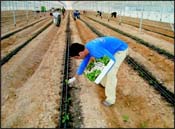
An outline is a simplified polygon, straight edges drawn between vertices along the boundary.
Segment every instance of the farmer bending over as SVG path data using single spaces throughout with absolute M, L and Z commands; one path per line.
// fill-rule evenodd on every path
M 107 37 L 103 37 L 97 38 L 88 42 L 84 45 L 77 43 L 73 43 L 70 47 L 70 57 L 72 57 L 76 59 L 83 59 L 74 77 L 70 78 L 68 82 L 69 84 L 75 81 L 78 77 L 78 76 L 82 75 L 91 57 L 97 58 L 97 59 L 102 57 L 106 55 L 107 56 L 115 62 L 111 69 L 109 71 L 104 77 L 100 83 L 104 88 L 105 86 L 105 94 L 106 98 L 103 102 L 104 105 L 106 106 L 110 106 L 115 103 L 116 97 L 116 92 L 117 80 L 116 75 L 119 68 L 121 64 L 124 60 L 127 55 L 128 51 L 128 45 L 124 42 L 119 39 L 109 36 L 105 36 Z

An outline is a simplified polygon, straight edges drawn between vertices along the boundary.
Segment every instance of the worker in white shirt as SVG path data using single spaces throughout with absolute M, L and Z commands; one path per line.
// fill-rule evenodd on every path
M 53 13 L 50 13 L 51 16 L 53 16 L 53 21 L 56 26 L 60 26 L 61 20 L 61 13 L 60 9 L 55 9 Z

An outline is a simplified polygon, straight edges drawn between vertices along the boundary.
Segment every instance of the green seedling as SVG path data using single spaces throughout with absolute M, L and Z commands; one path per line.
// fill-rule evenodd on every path
M 148 123 L 144 121 L 144 123 L 143 121 L 140 125 L 141 128 L 147 128 L 148 127 Z
M 86 68 L 86 71 L 90 71 L 90 72 L 85 74 L 86 77 L 91 81 L 95 81 L 96 78 L 100 75 L 101 71 L 101 70 L 96 69 L 92 71 L 91 71 L 93 67 L 94 69 L 95 65 L 94 63 L 97 62 L 100 62 L 105 65 L 105 66 L 109 63 L 110 59 L 108 56 L 104 56 L 102 57 L 98 59 L 97 58 L 95 62 L 94 61 L 90 62 Z
M 90 70 L 95 66 L 93 61 L 89 63 L 86 69 L 90 71 Z
M 70 97 L 64 102 L 69 103 L 71 101 L 71 97 Z
M 69 114 L 66 114 L 63 116 L 62 123 L 64 123 L 69 120 Z
M 98 62 L 100 62 L 104 64 L 105 66 L 109 63 L 110 59 L 108 56 L 103 56 L 102 58 L 95 60 Z
M 128 122 L 129 118 L 129 116 L 127 115 L 123 115 L 122 117 L 124 122 Z
M 68 79 L 65 79 L 65 83 L 68 84 Z
M 144 77 L 144 73 L 140 72 L 139 71 L 139 75 L 143 77 Z
M 151 79 L 149 82 L 150 86 L 151 85 L 154 83 Z
M 95 70 L 92 72 L 87 74 L 86 77 L 91 81 L 95 81 L 95 80 L 101 72 L 101 70 Z

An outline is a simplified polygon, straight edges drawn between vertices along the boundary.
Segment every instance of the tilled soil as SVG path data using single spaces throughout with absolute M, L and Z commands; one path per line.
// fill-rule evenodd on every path
M 2 123 L 2 127 L 55 127 L 59 124 L 58 123 L 60 96 L 61 79 L 62 79 L 61 71 L 63 67 L 63 63 L 65 44 L 65 38 L 66 22 L 66 18 L 61 22 L 61 27 L 57 27 L 54 25 L 52 25 L 40 35 L 24 48 L 8 62 L 2 67 L 2 88 L 1 92 L 2 98 L 1 97 L 2 117 L 1 121 Z
M 137 43 L 132 39 L 125 36 L 103 26 L 98 23 L 97 23 L 86 18 L 85 17 L 85 21 L 88 21 L 89 24 L 95 27 L 99 31 L 105 35 L 109 35 L 117 37 L 120 39 L 121 39 L 127 43 L 133 51 L 129 52 L 131 53 L 130 55 L 135 58 L 136 55 L 136 60 L 139 60 L 137 61 L 142 62 L 141 64 L 147 68 L 160 82 L 164 84 L 167 88 L 168 89 L 174 93 L 174 62 L 173 62 L 168 59 L 147 47 L 144 46 Z M 136 53 L 139 53 L 139 56 L 137 56 L 138 54 Z
M 43 28 L 43 24 L 44 25 L 46 26 L 50 21 L 51 23 L 51 19 L 45 19 L 45 20 L 35 24 L 36 25 L 34 25 L 19 32 L 1 41 L 1 57 L 4 57 L 16 48 L 21 45 L 30 38 L 42 28 Z
M 17 11 L 15 12 L 16 16 L 16 26 L 14 25 L 13 12 L 11 11 L 1 11 L 1 35 L 9 32 L 10 31 L 16 30 L 16 29 L 29 24 L 33 22 L 33 21 L 37 21 L 39 19 L 43 19 L 41 18 L 48 16 L 46 17 L 50 17 L 49 14 L 50 13 L 37 13 L 30 11 L 28 11 L 28 20 L 27 18 L 27 14 L 26 14 L 27 12 L 25 11 L 24 11 L 20 10 L 22 11 Z
M 105 99 L 104 88 L 98 85 L 92 83 L 83 77 L 82 76 L 75 85 L 80 87 L 81 89 L 80 93 L 80 97 L 82 105 L 83 123 L 82 127 L 90 128 L 91 127 L 111 127 L 115 128 L 124 127 L 153 127 L 173 127 L 173 108 L 167 105 L 169 104 L 163 100 L 159 93 L 158 93 L 150 86 L 140 77 L 139 77 L 137 73 L 125 63 L 123 63 L 116 76 L 118 77 L 117 91 L 117 102 L 111 107 L 106 107 L 102 105 L 102 101 Z M 81 22 L 78 19 L 76 22 L 77 28 L 80 28 L 79 32 L 81 36 L 82 42 L 83 43 L 98 36 L 94 36 L 90 38 L 88 36 L 86 39 L 86 34 L 91 34 L 92 32 Z M 128 119 L 125 123 L 124 118 L 126 115 Z M 106 28 L 102 30 L 106 33 Z M 76 30 L 74 27 L 74 31 Z
M 142 31 L 144 31 L 144 33 L 150 32 L 152 32 L 148 34 L 154 34 L 155 37 L 161 38 L 165 40 L 174 42 L 173 38 L 171 37 L 174 37 L 174 34 L 171 27 L 170 23 L 162 22 L 158 21 L 154 21 L 146 19 L 143 19 L 142 22 Z M 106 13 L 104 13 L 102 17 L 102 18 L 98 16 L 95 18 L 108 21 L 114 21 L 116 24 L 129 25 L 128 28 L 131 24 L 131 26 L 135 26 L 139 31 L 138 27 L 139 29 L 140 23 L 140 18 L 136 18 L 125 16 L 121 16 L 120 18 L 119 14 L 116 18 L 111 18 L 109 17 L 110 15 Z M 87 15 L 96 16 L 96 13 L 89 11 L 84 15 Z M 147 31 L 148 30 L 150 31 Z M 165 36 L 166 35 L 168 36 Z
M 2 66 L 2 70 L 1 105 L 1 110 L 2 114 L 1 121 L 1 127 L 18 128 L 54 128 L 60 125 L 59 118 L 60 113 L 59 110 L 61 100 L 60 95 L 63 78 L 62 72 L 64 66 L 63 62 L 66 42 L 66 30 L 67 16 L 62 20 L 60 28 L 52 25 L 34 39 L 28 45 L 15 55 L 12 59 Z M 168 104 L 153 87 L 146 83 L 125 61 L 121 66 L 117 74 L 118 82 L 116 91 L 117 99 L 115 104 L 110 107 L 106 107 L 101 103 L 105 99 L 104 88 L 91 82 L 82 76 L 75 82 L 71 88 L 72 102 L 70 109 L 74 117 L 72 126 L 78 128 L 111 128 L 139 128 L 143 127 L 164 128 L 174 128 L 174 108 Z M 71 15 L 70 20 L 71 42 L 79 42 L 84 44 L 89 41 L 97 37 L 84 23 L 79 20 L 74 21 Z M 128 53 L 140 63 L 148 63 L 151 70 L 157 71 L 156 67 L 152 62 L 148 62 L 148 58 L 142 55 L 142 51 L 138 51 L 132 47 L 133 41 L 131 39 L 122 37 L 130 43 L 129 45 L 130 49 Z M 69 77 L 73 76 L 81 60 L 75 60 L 71 59 L 71 70 Z M 119 35 L 104 27 L 102 33 L 107 33 L 118 37 Z M 96 23 L 92 23 L 99 29 L 97 30 L 101 31 L 102 26 Z M 144 49 L 141 45 L 137 45 L 136 48 Z M 85 19 L 91 25 L 92 21 Z M 156 75 L 156 78 L 159 73 L 159 71 Z M 161 58 L 158 55 L 157 58 Z M 146 49 L 144 52 L 149 50 Z
M 95 19 L 101 22 L 108 24 L 113 27 L 117 28 L 122 31 L 126 33 L 130 34 L 134 36 L 136 36 L 150 43 L 171 53 L 174 55 L 174 39 L 172 38 L 168 38 L 167 40 L 167 36 L 164 36 L 160 34 L 156 33 L 146 30 L 144 30 L 143 28 L 141 33 L 139 32 L 139 28 L 123 23 L 120 26 L 118 23 L 118 19 L 112 20 L 109 22 L 105 18 L 101 19 L 100 17 L 96 17 L 92 14 L 88 14 L 84 15 Z M 159 31 L 163 31 L 161 28 Z M 155 24 L 157 24 L 156 21 Z M 149 24 L 151 24 L 150 22 Z

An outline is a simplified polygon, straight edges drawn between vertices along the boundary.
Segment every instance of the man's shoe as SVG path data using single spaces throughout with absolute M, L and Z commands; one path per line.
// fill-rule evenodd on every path
M 104 102 L 103 100 L 103 105 L 107 106 L 108 107 L 112 105 L 112 104 L 105 100 Z

